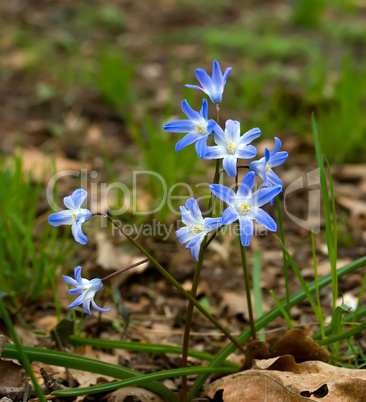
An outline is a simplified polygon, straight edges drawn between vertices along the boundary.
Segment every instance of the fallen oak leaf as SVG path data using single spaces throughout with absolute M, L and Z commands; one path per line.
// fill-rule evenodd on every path
M 293 356 L 294 360 L 298 363 L 311 360 L 317 360 L 327 362 L 330 360 L 330 353 L 325 349 L 314 341 L 310 336 L 308 336 L 304 330 L 296 329 L 289 329 L 286 333 L 274 346 L 272 351 L 270 354 L 267 344 L 256 340 L 251 342 L 247 347 L 245 351 L 245 360 L 243 365 L 240 370 L 241 371 L 250 369 L 252 367 L 254 359 L 265 359 L 274 358 L 280 356 L 289 355 Z
M 254 361 L 255 368 L 228 376 L 216 381 L 205 388 L 205 394 L 212 399 L 218 392 L 222 392 L 222 400 L 226 402 L 267 401 L 276 402 L 289 401 L 294 402 L 308 400 L 319 401 L 319 397 L 323 401 L 352 402 L 360 402 L 365 400 L 366 390 L 366 372 L 362 370 L 355 370 L 336 367 L 320 361 L 309 361 L 297 364 L 292 356 L 288 355 L 270 359 L 266 361 L 262 360 Z M 279 371 L 280 363 L 285 371 Z M 268 367 L 263 370 L 259 367 Z
M 274 346 L 271 355 L 271 357 L 281 356 L 287 354 L 292 355 L 297 363 L 312 360 L 317 360 L 326 362 L 330 362 L 330 353 L 316 342 L 309 336 L 308 336 L 304 330 L 296 329 L 289 329 L 286 333 Z

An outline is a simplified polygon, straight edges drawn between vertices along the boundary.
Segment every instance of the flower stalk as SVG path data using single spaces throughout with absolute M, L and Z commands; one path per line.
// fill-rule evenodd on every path
M 246 253 L 245 248 L 242 244 L 243 243 L 239 242 L 240 246 L 240 250 L 242 263 L 243 271 L 245 286 L 246 296 L 248 309 L 250 326 L 253 340 L 257 340 L 256 334 L 252 304 L 251 297 L 251 291 L 250 280 L 247 263 Z
M 142 246 L 134 240 L 131 236 L 124 232 L 122 227 L 114 220 L 107 214 L 98 212 L 94 212 L 92 216 L 100 216 L 107 219 L 138 249 L 149 259 L 152 264 L 173 286 L 187 299 L 192 302 L 197 309 L 221 332 L 244 354 L 244 349 L 242 345 L 213 317 L 206 310 L 175 280 L 173 276 L 168 273 Z

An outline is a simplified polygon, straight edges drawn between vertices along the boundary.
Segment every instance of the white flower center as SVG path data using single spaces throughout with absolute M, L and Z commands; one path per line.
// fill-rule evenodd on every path
M 207 124 L 206 122 L 202 122 L 198 124 L 197 123 L 195 127 L 197 132 L 202 135 L 202 136 L 207 134 Z
M 203 226 L 199 225 L 195 225 L 192 230 L 194 234 L 199 234 L 203 232 L 204 230 Z
M 227 147 L 227 149 L 228 153 L 233 154 L 236 152 L 237 148 L 235 144 L 231 141 L 230 142 Z
M 250 208 L 247 202 L 243 203 L 240 203 L 236 208 L 239 213 L 244 213 L 244 214 L 249 212 L 250 210 Z

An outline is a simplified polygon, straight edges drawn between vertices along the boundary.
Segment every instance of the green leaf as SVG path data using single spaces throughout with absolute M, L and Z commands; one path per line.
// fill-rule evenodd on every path
M 107 349 L 121 349 L 135 351 L 153 353 L 161 353 L 182 354 L 182 347 L 178 346 L 159 344 L 149 344 L 136 342 L 116 341 L 91 338 L 85 338 L 74 336 L 69 337 L 69 342 L 78 345 L 87 345 Z M 206 361 L 211 361 L 216 357 L 208 353 L 196 351 L 192 349 L 188 349 L 188 355 L 195 358 Z M 238 369 L 238 365 L 229 361 L 224 361 L 221 365 Z
M 226 368 L 219 368 L 197 367 L 191 367 L 189 368 L 185 368 L 173 369 L 144 375 L 137 378 L 132 378 L 127 380 L 119 381 L 107 384 L 99 385 L 91 387 L 79 388 L 67 390 L 54 391 L 51 395 L 62 396 L 75 396 L 105 392 L 109 392 L 126 386 L 145 385 L 149 382 L 182 376 L 195 375 L 204 373 L 207 374 L 219 373 L 232 374 L 237 370 Z
M 130 369 L 124 367 L 111 364 L 88 358 L 73 355 L 66 353 L 55 351 L 46 350 L 38 348 L 22 346 L 25 354 L 30 361 L 38 361 L 43 363 L 85 371 L 109 376 L 120 379 L 126 379 L 132 377 L 142 376 L 142 374 Z M 162 396 L 165 400 L 174 401 L 178 400 L 174 394 L 166 387 L 158 383 L 151 382 L 144 384 L 144 388 L 148 389 Z M 20 359 L 20 355 L 19 352 L 14 345 L 6 344 L 1 357 L 13 359 Z

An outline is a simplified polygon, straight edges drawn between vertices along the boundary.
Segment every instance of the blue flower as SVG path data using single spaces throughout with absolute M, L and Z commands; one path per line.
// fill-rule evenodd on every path
M 201 244 L 207 234 L 221 225 L 221 218 L 203 218 L 201 211 L 197 202 L 194 198 L 191 198 L 186 201 L 185 207 L 181 205 L 180 209 L 182 214 L 182 221 L 186 226 L 176 231 L 176 235 L 181 243 L 183 244 L 187 242 L 186 248 L 191 248 L 192 255 L 196 261 L 198 261 Z
M 214 184 L 210 186 L 211 192 L 230 206 L 222 214 L 222 224 L 227 225 L 239 220 L 241 242 L 243 246 L 249 246 L 253 233 L 253 220 L 257 221 L 260 225 L 271 231 L 277 231 L 277 226 L 274 220 L 260 207 L 272 200 L 281 190 L 282 186 L 275 186 L 268 188 L 262 188 L 257 191 L 251 192 L 255 182 L 255 172 L 249 172 L 244 178 L 240 184 L 236 194 L 231 188 L 218 184 Z
M 177 153 L 179 151 L 183 148 L 191 144 L 196 143 L 195 147 L 198 155 L 201 159 L 205 155 L 206 149 L 207 137 L 211 134 L 216 123 L 213 119 L 208 120 L 208 109 L 207 100 L 203 98 L 203 104 L 200 112 L 194 111 L 185 99 L 182 103 L 182 109 L 189 120 L 177 120 L 166 124 L 163 128 L 167 131 L 177 133 L 187 133 L 187 135 L 177 142 L 175 149 Z
M 211 146 L 207 147 L 207 151 L 204 157 L 206 159 L 219 159 L 223 158 L 223 168 L 230 177 L 235 177 L 237 173 L 237 158 L 248 159 L 255 157 L 257 153 L 256 147 L 248 144 L 261 135 L 261 132 L 259 128 L 254 128 L 245 133 L 243 136 L 240 136 L 240 123 L 237 121 L 227 120 L 225 126 L 225 132 L 218 124 L 214 128 L 214 139 L 217 146 Z
M 232 69 L 231 67 L 227 68 L 223 75 L 219 64 L 216 60 L 213 62 L 212 73 L 212 78 L 208 75 L 206 71 L 202 69 L 196 69 L 195 74 L 197 79 L 200 83 L 202 87 L 195 85 L 185 84 L 186 87 L 198 89 L 202 91 L 208 95 L 213 103 L 219 103 L 222 101 L 222 97 L 227 78 L 229 75 Z
M 71 309 L 83 303 L 83 307 L 88 314 L 91 315 L 90 307 L 90 303 L 97 310 L 101 312 L 106 312 L 111 310 L 111 308 L 104 309 L 96 305 L 94 299 L 96 292 L 102 289 L 103 285 L 102 280 L 98 278 L 95 278 L 91 280 L 86 279 L 81 277 L 81 271 L 82 267 L 80 265 L 74 269 L 74 273 L 75 279 L 71 278 L 73 277 L 63 275 L 65 282 L 70 285 L 75 287 L 74 289 L 70 289 L 69 292 L 70 295 L 76 295 L 80 294 L 69 306 L 68 308 Z
M 49 217 L 49 222 L 51 225 L 56 227 L 62 225 L 72 225 L 72 233 L 76 241 L 84 245 L 87 243 L 87 237 L 83 234 L 81 226 L 85 222 L 91 219 L 92 213 L 87 209 L 82 209 L 81 206 L 83 202 L 87 196 L 87 192 L 82 189 L 76 189 L 72 195 L 64 198 L 64 205 L 69 209 L 60 212 L 51 214 Z
M 270 187 L 271 185 L 282 186 L 282 182 L 280 178 L 273 172 L 272 168 L 276 167 L 282 164 L 288 157 L 288 153 L 284 151 L 278 152 L 281 146 L 281 142 L 279 138 L 275 137 L 275 146 L 271 153 L 266 147 L 265 151 L 265 156 L 258 161 L 254 161 L 249 164 L 249 169 L 257 175 L 262 178 L 264 186 Z

